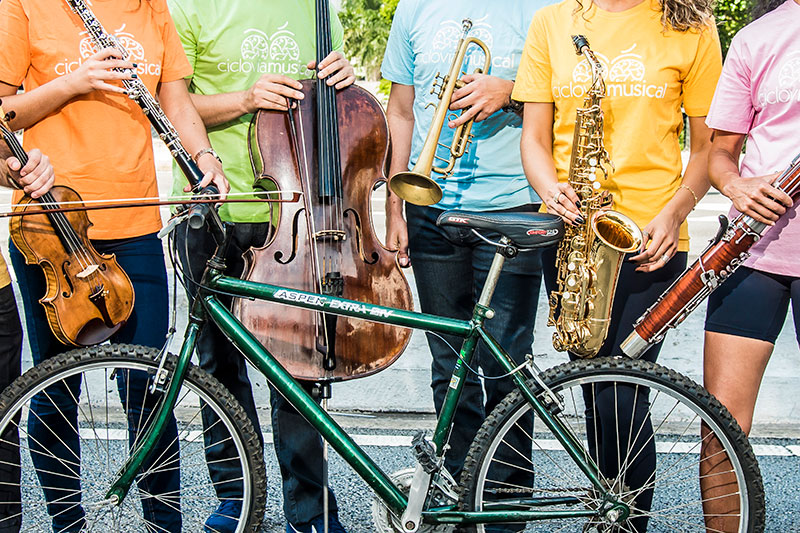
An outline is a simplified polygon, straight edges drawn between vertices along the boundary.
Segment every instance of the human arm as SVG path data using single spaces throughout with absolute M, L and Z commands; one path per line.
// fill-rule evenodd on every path
M 584 223 L 577 206 L 580 199 L 569 184 L 558 180 L 552 154 L 552 134 L 554 115 L 554 104 L 550 102 L 525 102 L 520 148 L 524 172 L 530 184 L 545 204 L 549 212 L 559 215 L 568 223 Z
M 485 74 L 466 74 L 461 79 L 466 85 L 454 91 L 449 110 L 464 110 L 458 118 L 449 122 L 449 128 L 455 128 L 473 118 L 477 122 L 484 120 L 510 103 L 511 93 L 514 87 L 513 81 Z
M 408 170 L 414 125 L 413 105 L 415 96 L 415 90 L 413 85 L 405 85 L 393 83 L 391 89 L 386 112 L 392 146 L 389 170 L 389 177 Z M 407 226 L 403 211 L 403 200 L 387 187 L 386 211 L 387 221 L 386 247 L 391 250 L 398 250 L 398 261 L 401 267 L 410 267 L 410 259 L 408 255 L 408 237 Z
M 191 93 L 191 99 L 207 129 L 236 119 L 244 115 L 254 113 L 261 109 L 281 111 L 287 111 L 287 99 L 302 100 L 304 96 L 300 82 L 286 76 L 273 74 L 263 74 L 248 90 L 206 95 Z M 328 79 L 329 85 L 334 84 L 339 90 L 352 84 L 355 80 L 354 70 L 348 61 L 338 52 L 332 52 L 321 64 L 321 69 L 317 76 Z M 307 67 L 313 70 L 316 63 L 312 61 Z
M 742 213 L 751 217 L 755 220 L 772 226 L 778 219 L 793 203 L 791 197 L 771 184 L 777 174 L 750 178 L 742 178 L 739 172 L 739 157 L 746 135 L 726 131 L 714 130 L 713 140 L 709 157 L 709 177 L 712 185 L 732 201 L 735 208 Z
M 159 101 L 165 113 L 175 127 L 185 147 L 190 154 L 196 154 L 211 146 L 203 123 L 197 111 L 193 105 L 184 81 L 179 79 L 174 81 L 162 82 L 157 89 Z M 229 190 L 229 185 L 224 175 L 221 163 L 210 153 L 205 153 L 198 158 L 196 162 L 204 177 L 199 186 L 204 187 L 212 183 L 216 186 L 223 198 Z M 184 190 L 188 192 L 192 189 L 188 184 Z
M 15 112 L 15 117 L 10 123 L 14 129 L 22 129 L 33 125 L 52 113 L 74 98 L 96 90 L 123 94 L 125 90 L 119 82 L 136 76 L 133 63 L 121 59 L 120 52 L 112 48 L 106 48 L 88 58 L 74 71 L 54 79 L 35 89 L 17 94 L 17 87 L 0 81 L 0 94 L 3 98 L 4 108 Z M 114 68 L 126 69 L 121 72 Z
M 711 131 L 705 123 L 705 117 L 689 117 L 690 143 L 690 154 L 681 185 L 667 204 L 643 229 L 643 251 L 630 259 L 638 264 L 636 271 L 649 272 L 662 268 L 677 251 L 678 247 L 680 226 L 695 206 L 695 202 L 703 197 L 709 189 L 708 168 L 708 160 L 711 147 Z

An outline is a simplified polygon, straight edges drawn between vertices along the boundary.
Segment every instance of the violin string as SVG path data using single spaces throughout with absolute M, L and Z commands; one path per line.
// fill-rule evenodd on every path
M 65 250 L 76 258 L 83 272 L 87 271 L 94 264 L 88 252 L 82 244 L 78 235 L 64 213 L 52 213 L 49 218 L 52 224 L 55 226 L 71 249 Z M 60 205 L 49 192 L 42 196 L 47 203 L 47 207 L 56 208 Z M 94 278 L 94 271 L 92 275 Z
M 82 255 L 83 249 L 76 234 L 63 213 L 48 213 L 47 216 L 56 231 L 60 231 L 60 233 L 66 241 L 66 245 L 73 249 L 66 251 L 75 255 L 78 260 L 81 267 L 85 271 L 88 266 L 86 254 Z M 27 154 L 12 131 L 3 124 L 0 124 L 0 130 L 8 147 L 23 167 L 28 163 L 29 159 Z M 49 191 L 36 201 L 41 205 L 52 207 L 58 207 L 58 203 Z

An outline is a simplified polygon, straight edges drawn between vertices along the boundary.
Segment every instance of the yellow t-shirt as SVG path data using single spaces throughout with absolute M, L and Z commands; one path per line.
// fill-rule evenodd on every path
M 663 29 L 657 0 L 647 0 L 629 10 L 614 13 L 601 10 L 592 2 L 583 2 L 590 7 L 583 12 L 575 12 L 576 0 L 565 0 L 537 11 L 530 26 L 512 97 L 521 102 L 554 102 L 553 155 L 559 180 L 567 181 L 576 111 L 583 103 L 585 93 L 591 82 L 591 73 L 584 57 L 576 55 L 571 39 L 574 34 L 584 35 L 604 69 L 607 95 L 602 101 L 605 122 L 604 141 L 616 170 L 601 186 L 613 194 L 615 209 L 629 216 L 641 227 L 646 226 L 674 195 L 680 186 L 682 165 L 678 137 L 682 127 L 681 105 L 689 116 L 700 117 L 707 114 L 721 69 L 721 52 L 716 27 L 712 24 L 702 31 L 691 30 L 684 32 Z M 688 251 L 688 230 L 685 221 L 680 230 L 679 250 Z
M 9 275 L 6 264 L 4 258 L 0 254 L 0 288 L 3 288 L 10 284 L 11 281 Z

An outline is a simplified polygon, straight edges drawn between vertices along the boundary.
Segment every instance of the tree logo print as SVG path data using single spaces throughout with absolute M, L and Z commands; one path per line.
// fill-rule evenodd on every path
M 245 37 L 241 46 L 241 54 L 242 58 L 249 61 L 258 60 L 264 60 L 268 59 L 269 53 L 269 40 L 266 34 L 256 29 L 250 29 L 245 32 Z
M 611 62 L 611 66 L 609 72 L 609 81 L 618 83 L 625 82 L 640 82 L 644 80 L 645 76 L 645 67 L 641 55 L 632 53 L 637 45 L 635 44 L 628 49 L 623 51 Z
M 435 33 L 432 43 L 433 49 L 454 52 L 457 44 L 463 33 L 462 26 L 462 21 L 449 20 L 443 22 L 440 29 Z M 473 25 L 468 35 L 479 39 L 485 43 L 491 51 L 493 44 L 492 26 L 485 22 L 486 16 L 482 19 L 473 21 Z
M 263 62 L 270 60 L 283 62 L 290 61 L 298 61 L 300 57 L 300 50 L 292 32 L 287 29 L 288 21 L 271 36 L 257 29 L 250 29 L 245 32 L 246 36 L 242 43 L 241 50 L 241 55 L 244 60 Z
M 129 52 L 129 60 L 134 61 L 145 61 L 145 51 L 143 46 L 135 38 L 131 33 L 125 32 L 125 24 L 114 32 L 114 36 L 122 47 Z M 87 35 L 79 42 L 79 52 L 82 58 L 86 59 L 98 52 L 93 41 L 85 30 L 81 35 Z
M 572 77 L 574 82 L 582 84 L 587 83 L 591 83 L 592 79 L 592 72 L 588 61 L 585 57 L 574 67 Z M 601 66 L 601 74 L 604 75 L 609 71 L 609 62 L 606 56 L 595 51 L 595 56 L 600 64 Z
M 288 22 L 279 28 L 277 32 L 273 34 L 271 38 L 270 53 L 271 58 L 276 61 L 298 61 L 300 58 L 300 50 L 296 41 L 293 37 L 293 33 L 286 29 Z
M 784 88 L 790 88 L 800 84 L 800 50 L 798 50 L 789 54 L 779 69 L 779 87 Z

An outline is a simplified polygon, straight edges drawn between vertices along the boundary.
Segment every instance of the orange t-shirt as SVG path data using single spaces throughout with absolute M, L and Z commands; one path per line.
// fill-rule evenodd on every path
M 158 196 L 149 122 L 139 106 L 124 95 L 94 91 L 73 99 L 24 131 L 25 149 L 39 148 L 50 157 L 57 174 L 56 184 L 71 186 L 87 201 Z M 1 0 L 0 5 L 0 46 L 3 52 L 0 62 L 0 81 L 31 91 L 78 68 L 95 50 L 79 17 L 71 11 L 65 0 Z M 107 32 L 115 34 L 131 55 L 131 60 L 138 64 L 138 74 L 153 95 L 159 83 L 180 80 L 193 74 L 164 0 L 92 0 L 91 8 Z M 89 234 L 92 239 L 114 239 L 140 236 L 157 231 L 161 226 L 158 208 L 129 208 L 87 212 L 93 224 Z

